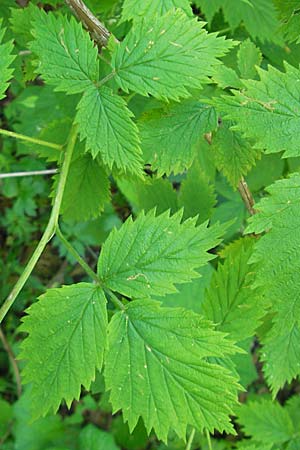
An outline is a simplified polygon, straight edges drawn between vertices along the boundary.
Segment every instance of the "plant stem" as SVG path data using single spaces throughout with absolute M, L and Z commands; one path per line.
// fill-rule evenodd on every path
M 0 323 L 1 323 L 31 274 L 34 268 L 47 244 L 52 238 L 57 227 L 59 214 L 66 182 L 72 157 L 73 152 L 77 137 L 77 127 L 73 126 L 70 133 L 64 159 L 61 170 L 55 199 L 49 220 L 45 230 L 35 250 L 20 277 L 0 309 Z
M 6 173 L 0 174 L 0 179 L 9 178 L 19 177 L 30 176 L 49 175 L 54 174 L 58 172 L 58 169 L 50 169 L 48 170 L 30 171 L 18 172 Z
M 21 381 L 21 379 L 19 369 L 16 361 L 15 356 L 10 345 L 9 344 L 3 332 L 1 326 L 0 329 L 0 339 L 2 343 L 4 350 L 7 352 L 9 360 L 11 364 L 15 377 L 15 379 L 17 387 L 17 393 L 18 397 L 20 397 L 22 392 Z
M 254 199 L 246 181 L 245 181 L 244 177 L 242 177 L 238 185 L 238 189 L 245 205 L 250 215 L 254 215 L 255 214 L 254 205 Z
M 42 146 L 59 150 L 62 150 L 63 146 L 61 145 L 30 137 L 25 135 L 13 132 L 8 130 L 2 129 L 0 127 L 0 135 L 2 135 L 15 138 L 19 140 L 23 140 L 29 142 Z
M 206 429 L 205 430 L 206 437 L 207 439 L 208 449 L 211 450 L 212 450 L 212 445 L 209 431 Z
M 91 34 L 92 38 L 101 46 L 107 46 L 110 35 L 110 32 L 106 28 L 94 15 L 87 7 L 82 0 L 65 0 L 66 3 L 75 15 L 83 24 Z
M 186 450 L 191 450 L 193 441 L 194 439 L 195 433 L 195 429 L 193 428 L 190 435 L 187 443 Z
M 99 284 L 100 281 L 96 274 L 84 260 L 79 254 L 76 250 L 68 241 L 64 236 L 61 231 L 58 225 L 56 228 L 56 233 L 59 238 L 63 244 L 67 249 L 69 252 L 76 260 L 84 270 L 95 282 Z
M 111 290 L 107 289 L 105 289 L 108 294 L 109 295 L 112 302 L 117 309 L 124 310 L 125 308 L 123 304 L 116 296 Z

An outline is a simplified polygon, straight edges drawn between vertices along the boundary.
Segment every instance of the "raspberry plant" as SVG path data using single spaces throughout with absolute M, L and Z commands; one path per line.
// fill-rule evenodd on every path
M 164 0 L 84 2 L 77 0 L 16 3 L 6 0 L 0 8 L 0 96 L 3 108 L 1 135 L 3 140 L 2 175 L 3 200 L 18 198 L 6 208 L 0 226 L 7 229 L 3 255 L 7 257 L 7 268 L 1 262 L 4 300 L 0 308 L 1 342 L 10 359 L 20 398 L 12 408 L 16 393 L 4 389 L 0 407 L 3 423 L 1 442 L 7 449 L 54 449 L 179 448 L 300 449 L 298 378 L 300 371 L 299 249 L 300 149 L 298 136 L 300 108 L 299 35 L 298 27 L 300 2 L 275 0 Z M 48 249 L 66 259 L 61 283 L 31 276 Z M 14 256 L 33 239 L 39 242 L 28 261 L 11 270 Z M 16 182 L 17 176 L 46 175 L 54 173 L 52 182 Z M 104 413 L 105 421 L 82 419 L 82 409 Z M 14 273 L 20 274 L 11 291 L 6 290 Z M 69 271 L 76 263 L 80 268 L 80 276 Z M 21 382 L 14 353 L 22 364 Z M 38 216 L 44 213 L 50 215 L 47 223 Z M 25 173 L 15 173 L 16 161 Z M 23 305 L 17 307 L 19 294 Z

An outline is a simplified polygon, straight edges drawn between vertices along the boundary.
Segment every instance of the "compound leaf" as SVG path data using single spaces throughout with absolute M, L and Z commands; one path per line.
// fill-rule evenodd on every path
M 206 252 L 220 243 L 220 239 L 227 226 L 214 226 L 207 229 L 207 222 L 197 227 L 195 226 L 197 218 L 189 219 L 181 223 L 183 212 L 182 210 L 170 217 L 168 210 L 155 218 L 155 210 L 151 210 L 147 214 L 141 213 L 135 221 L 130 217 L 119 230 L 113 230 L 102 248 L 98 264 L 98 273 L 106 287 L 130 297 L 147 297 L 153 295 L 158 295 L 162 296 L 168 293 L 176 292 L 174 284 L 187 282 L 200 276 L 194 269 L 199 268 L 214 257 Z
M 79 398 L 82 385 L 88 389 L 91 383 L 95 378 L 96 369 L 100 370 L 103 362 L 103 356 L 106 345 L 106 332 L 107 322 L 106 301 L 103 291 L 95 285 L 86 283 L 80 283 L 75 285 L 65 286 L 59 289 L 51 289 L 41 296 L 39 301 L 26 310 L 28 315 L 23 319 L 21 330 L 30 334 L 23 343 L 20 358 L 27 360 L 23 373 L 23 379 L 25 383 L 31 383 L 31 394 L 32 414 L 33 418 L 46 415 L 48 411 L 56 412 L 63 398 L 69 407 L 72 401 Z
M 10 66 L 13 61 L 14 61 L 15 57 L 12 53 L 13 49 L 13 42 L 11 41 L 3 43 L 3 38 L 5 33 L 5 29 L 2 24 L 2 20 L 0 20 L 0 59 L 1 63 L 0 74 L 0 100 L 5 97 L 5 92 L 7 89 L 11 78 L 13 73 L 13 69 Z
M 270 196 L 263 199 L 256 205 L 258 213 L 251 219 L 247 231 L 258 233 L 269 231 L 260 238 L 255 247 L 251 262 L 257 263 L 255 286 L 261 286 L 267 302 L 273 306 L 271 311 L 274 315 L 273 326 L 264 339 L 262 358 L 264 362 L 264 371 L 274 394 L 283 386 L 285 382 L 300 374 L 300 365 L 299 361 L 300 355 L 300 298 L 299 294 L 300 288 L 299 278 L 300 264 L 300 221 L 299 216 L 300 184 L 300 174 L 293 174 L 289 179 L 279 180 L 266 189 Z
M 47 14 L 41 10 L 38 18 L 35 19 L 32 33 L 35 39 L 31 45 L 31 49 L 38 57 L 40 63 L 37 70 L 43 77 L 47 83 L 55 86 L 57 91 L 63 91 L 69 94 L 74 94 L 83 92 L 91 85 L 93 81 L 97 81 L 99 77 L 98 56 L 98 52 L 97 48 L 90 39 L 89 35 L 74 18 L 58 17 L 51 13 Z
M 223 334 L 215 331 L 211 323 L 195 313 L 179 308 L 162 308 L 158 302 L 150 300 L 138 300 L 127 305 L 125 310 L 114 315 L 109 327 L 109 350 L 106 355 L 105 368 L 106 387 L 111 391 L 110 398 L 114 411 L 122 409 L 124 419 L 128 422 L 132 431 L 141 415 L 149 433 L 153 427 L 158 438 L 166 441 L 169 429 L 173 428 L 180 437 L 185 438 L 187 424 L 192 425 L 201 431 L 205 427 L 212 432 L 214 428 L 223 431 L 234 432 L 228 417 L 236 402 L 237 382 L 227 369 L 208 361 L 209 356 L 230 355 L 236 351 L 234 346 L 224 338 Z
M 215 99 L 213 103 L 219 110 L 225 113 L 225 119 L 233 120 L 236 124 L 231 129 L 241 131 L 243 136 L 252 139 L 255 143 L 257 148 L 265 148 L 267 153 L 273 153 L 285 150 L 284 157 L 294 157 L 300 155 L 300 148 L 298 136 L 299 123 L 300 119 L 300 85 L 298 81 L 300 74 L 299 70 L 291 66 L 286 64 L 286 72 L 284 73 L 270 66 L 268 70 L 259 69 L 260 81 L 251 80 L 243 81 L 246 89 L 241 92 L 234 91 L 234 96 L 225 96 Z
M 83 95 L 79 103 L 76 118 L 79 127 L 79 131 L 82 139 L 86 139 L 86 150 L 91 152 L 94 158 L 99 154 L 104 162 L 111 170 L 114 166 L 121 171 L 141 175 L 142 167 L 141 151 L 139 145 L 138 130 L 131 118 L 133 115 L 127 107 L 126 103 L 120 96 L 114 95 L 111 89 L 104 87 L 98 88 L 92 85 Z
M 144 20 L 135 23 L 123 42 L 115 47 L 112 57 L 112 66 L 115 72 L 115 78 L 119 86 L 126 92 L 131 90 L 146 96 L 150 94 L 159 99 L 172 99 L 177 100 L 181 97 L 191 96 L 188 89 L 201 88 L 203 83 L 208 83 L 214 67 L 221 63 L 217 58 L 222 56 L 233 46 L 232 41 L 217 37 L 216 34 L 208 34 L 203 28 L 204 24 L 189 18 L 181 10 L 172 10 L 163 16 L 158 18 L 151 24 Z

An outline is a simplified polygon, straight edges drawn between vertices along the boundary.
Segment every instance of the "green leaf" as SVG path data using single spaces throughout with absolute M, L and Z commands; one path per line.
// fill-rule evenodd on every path
M 198 219 L 197 223 L 201 223 L 210 218 L 214 207 L 216 203 L 216 197 L 213 185 L 209 183 L 209 179 L 204 172 L 197 158 L 188 172 L 186 177 L 181 184 L 178 201 L 180 207 L 184 207 L 184 218 L 193 217 L 198 215 Z
M 195 225 L 197 218 L 189 219 L 181 223 L 183 212 L 179 212 L 170 217 L 168 211 L 156 217 L 154 209 L 146 214 L 141 213 L 133 223 L 131 216 L 119 230 L 113 230 L 103 246 L 98 263 L 98 273 L 105 286 L 111 289 L 130 297 L 147 297 L 153 295 L 158 295 L 162 296 L 168 293 L 176 292 L 174 283 L 178 284 L 190 281 L 200 275 L 194 270 L 199 268 L 215 256 L 206 252 L 220 243 L 220 238 L 226 229 L 226 225 L 207 228 L 207 222 L 197 227 Z
M 298 134 L 300 111 L 300 86 L 298 81 L 300 73 L 298 69 L 286 64 L 286 72 L 284 73 L 269 65 L 268 71 L 259 69 L 260 81 L 249 80 L 243 82 L 246 89 L 241 92 L 234 91 L 234 96 L 224 96 L 214 100 L 213 103 L 219 110 L 225 113 L 224 118 L 236 122 L 232 129 L 242 132 L 243 136 L 254 140 L 256 148 L 265 149 L 267 153 L 273 153 L 285 150 L 284 156 L 289 157 L 300 156 L 300 148 Z
M 157 170 L 158 175 L 169 174 L 173 172 L 176 174 L 182 172 L 191 165 L 196 154 L 197 149 L 196 145 L 203 138 L 203 134 L 213 130 L 217 127 L 217 117 L 215 109 L 210 106 L 203 104 L 200 100 L 189 99 L 179 103 L 175 103 L 158 110 L 153 110 L 148 113 L 144 114 L 138 124 L 141 132 L 142 149 L 145 163 L 150 163 L 153 170 Z
M 264 308 L 265 305 L 257 289 L 253 290 L 254 268 L 249 265 L 249 259 L 252 254 L 254 240 L 250 238 L 244 238 L 239 241 L 239 247 L 234 246 L 227 256 L 224 263 L 218 265 L 218 270 L 213 274 L 210 286 L 206 293 L 205 299 L 201 306 L 201 313 L 208 319 L 216 324 L 216 329 L 229 334 L 232 339 L 236 342 L 240 342 L 254 335 L 255 331 L 260 324 L 260 320 L 265 313 Z
M 238 67 L 241 77 L 246 79 L 249 78 L 256 78 L 257 72 L 255 66 L 259 66 L 262 60 L 262 56 L 261 52 L 250 39 L 246 39 L 248 40 L 243 41 L 240 46 L 237 55 L 237 61 Z
M 233 46 L 232 41 L 227 41 L 223 38 L 219 38 L 214 34 L 208 34 L 203 28 L 204 24 L 189 18 L 180 10 L 172 10 L 163 16 L 156 19 L 154 23 L 150 25 L 143 19 L 134 25 L 122 43 L 115 47 L 112 57 L 112 66 L 116 74 L 116 81 L 125 92 L 131 90 L 146 96 L 150 94 L 159 99 L 177 99 L 190 96 L 189 88 L 201 88 L 203 83 L 208 83 L 213 70 L 220 62 L 217 58 L 222 56 Z
M 109 433 L 104 431 L 97 428 L 93 425 L 89 424 L 82 429 L 79 436 L 79 450 L 119 450 L 119 447 L 115 444 L 114 437 Z
M 146 17 L 149 21 L 156 16 L 161 16 L 170 10 L 174 8 L 179 8 L 183 10 L 188 16 L 192 16 L 193 14 L 188 0 L 144 0 L 142 3 L 135 0 L 124 0 L 122 8 L 122 21 L 129 20 L 136 21 Z
M 299 211 L 300 189 L 300 174 L 294 174 L 289 179 L 279 180 L 266 190 L 271 195 L 262 199 L 256 206 L 258 213 L 250 219 L 250 223 L 246 231 L 258 234 L 268 230 L 259 240 L 255 246 L 254 252 L 251 261 L 257 264 L 255 285 L 262 287 L 265 299 L 272 306 L 271 311 L 274 315 L 273 326 L 265 338 L 262 356 L 264 363 L 264 372 L 274 394 L 283 386 L 285 382 L 300 374 L 300 326 L 299 322 L 300 318 L 299 295 L 300 285 L 299 280 L 300 262 L 300 226 Z
M 141 176 L 142 165 L 141 152 L 139 145 L 139 140 L 137 127 L 131 119 L 133 115 L 127 107 L 126 102 L 119 96 L 114 95 L 111 89 L 105 87 L 97 88 L 92 85 L 84 94 L 79 103 L 76 118 L 79 127 L 79 131 L 82 139 L 86 139 L 86 150 L 91 152 L 94 158 L 99 154 L 106 165 L 111 169 L 114 167 L 126 173 L 132 173 Z
M 60 448 L 64 448 L 68 440 L 68 447 L 72 444 L 65 425 L 60 415 L 51 415 L 32 421 L 31 414 L 31 401 L 30 388 L 26 387 L 20 399 L 15 402 L 13 407 L 14 411 L 14 424 L 13 428 L 14 444 L 13 450 L 42 450 L 50 448 L 54 445 Z
M 151 300 L 143 300 L 130 303 L 124 311 L 115 314 L 109 326 L 109 349 L 106 355 L 105 368 L 106 387 L 111 391 L 110 398 L 115 412 L 120 409 L 131 430 L 135 427 L 141 415 L 148 432 L 153 428 L 158 438 L 166 441 L 169 429 L 173 428 L 180 437 L 185 438 L 187 424 L 191 425 L 202 431 L 204 427 L 211 431 L 215 429 L 221 431 L 234 432 L 228 417 L 236 403 L 237 383 L 234 377 L 224 367 L 208 362 L 207 357 L 229 355 L 235 352 L 235 347 L 225 339 L 223 334 L 215 331 L 210 323 L 195 313 L 178 308 L 161 308 L 159 303 Z
M 158 178 L 151 178 L 147 177 L 145 181 L 139 180 L 138 181 L 118 178 L 117 183 L 119 188 L 130 203 L 135 213 L 143 210 L 147 212 L 155 207 L 158 214 L 170 209 L 173 214 L 178 210 L 177 198 L 177 194 L 171 183 L 168 179 Z
M 274 444 L 281 445 L 290 440 L 295 430 L 288 413 L 279 403 L 274 403 L 269 400 L 263 400 L 242 405 L 238 410 L 238 422 L 243 426 L 245 434 L 253 437 L 255 441 L 265 444 L 273 443 Z
M 252 167 L 255 165 L 256 159 L 260 157 L 261 151 L 253 146 L 251 142 L 243 138 L 240 133 L 231 131 L 231 127 L 232 123 L 222 122 L 216 133 L 213 134 L 211 148 L 216 166 L 226 177 L 232 186 L 236 188 L 242 176 L 246 175 Z
M 204 300 L 205 296 L 205 292 L 209 285 L 214 270 L 211 264 L 207 263 L 198 270 L 200 277 L 196 279 L 189 283 L 182 284 L 176 287 L 178 292 L 167 295 L 163 297 L 157 298 L 164 306 L 170 307 L 179 307 L 191 310 L 197 313 L 201 313 L 201 305 Z
M 243 84 L 235 70 L 231 68 L 224 65 L 223 65 L 215 69 L 213 76 L 213 81 L 218 84 L 219 88 L 225 89 L 229 87 L 239 89 L 239 88 L 243 88 Z
M 60 211 L 66 220 L 81 221 L 86 221 L 92 218 L 99 216 L 104 209 L 105 204 L 110 200 L 110 184 L 104 168 L 98 160 L 93 160 L 90 154 L 82 156 L 77 156 L 71 163 L 63 197 L 62 205 Z
M 211 22 L 214 15 L 221 9 L 223 11 L 225 19 L 229 24 L 233 32 L 242 22 L 246 29 L 253 38 L 263 41 L 270 41 L 280 43 L 282 43 L 282 39 L 279 32 L 278 34 L 279 23 L 276 16 L 276 11 L 272 0 L 196 0 L 195 3 L 199 6 L 209 22 Z
M 5 92 L 7 89 L 14 70 L 10 67 L 15 58 L 12 54 L 13 48 L 13 42 L 11 41 L 3 43 L 3 39 L 6 31 L 2 24 L 2 20 L 0 18 L 0 59 L 1 63 L 0 78 L 0 100 L 5 97 Z
M 20 358 L 28 361 L 23 372 L 23 382 L 32 384 L 31 395 L 32 417 L 36 418 L 46 415 L 48 411 L 56 412 L 63 398 L 69 407 L 74 399 L 79 399 L 82 384 L 88 389 L 91 383 L 95 378 L 96 369 L 100 370 L 103 362 L 103 356 L 106 345 L 106 330 L 107 322 L 106 301 L 102 290 L 93 284 L 80 283 L 75 285 L 65 286 L 59 289 L 51 289 L 41 296 L 39 301 L 26 310 L 28 315 L 23 319 L 21 330 L 30 334 L 23 343 Z
M 52 13 L 47 14 L 40 9 L 39 17 L 35 19 L 32 33 L 35 39 L 31 45 L 31 49 L 38 57 L 40 62 L 37 70 L 43 77 L 47 83 L 55 86 L 57 91 L 63 91 L 69 94 L 74 94 L 83 92 L 95 82 L 99 77 L 98 56 L 98 52 L 97 48 L 91 40 L 88 34 L 74 18 L 68 19 L 65 17 L 57 17 Z

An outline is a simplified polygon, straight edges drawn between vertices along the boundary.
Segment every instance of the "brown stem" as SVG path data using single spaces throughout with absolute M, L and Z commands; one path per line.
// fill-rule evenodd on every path
M 256 211 L 255 212 L 254 205 L 254 199 L 246 181 L 245 181 L 244 177 L 241 177 L 241 179 L 238 185 L 238 189 L 245 205 L 250 215 L 254 215 Z
M 110 32 L 106 28 L 94 15 L 87 7 L 82 0 L 65 0 L 66 4 L 67 4 L 78 19 L 80 20 L 90 33 L 92 37 L 97 43 L 100 46 L 107 46 L 108 41 L 110 36 Z
M 20 397 L 22 392 L 21 381 L 21 379 L 19 369 L 13 352 L 11 347 L 8 342 L 3 332 L 1 326 L 0 329 L 0 339 L 3 345 L 4 350 L 7 352 L 8 356 L 14 372 L 16 384 L 17 386 L 17 391 L 18 397 Z

